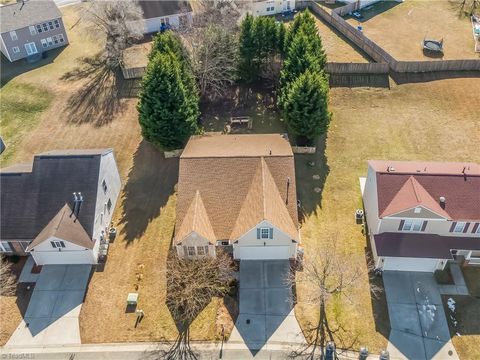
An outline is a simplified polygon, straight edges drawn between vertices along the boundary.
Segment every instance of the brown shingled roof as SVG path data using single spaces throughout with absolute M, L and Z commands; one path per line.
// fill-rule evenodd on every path
M 412 208 L 411 204 L 415 202 L 412 197 L 413 186 L 406 184 L 412 177 L 415 181 L 415 189 L 420 192 L 421 199 L 418 203 L 438 213 L 440 208 L 444 211 L 442 216 L 446 214 L 453 220 L 480 220 L 480 165 L 472 163 L 411 162 L 389 161 L 369 161 L 369 166 L 376 170 L 378 204 L 378 214 L 391 213 L 390 209 L 394 208 L 396 212 Z M 439 202 L 440 197 L 446 197 L 445 208 L 440 207 Z M 398 195 L 401 190 L 403 194 Z M 411 200 L 405 199 L 407 196 Z M 411 190 L 407 191 L 409 186 Z
M 72 210 L 68 204 L 65 204 L 61 209 L 29 245 L 26 251 L 29 251 L 38 245 L 52 237 L 55 237 L 89 249 L 93 249 L 94 243 L 85 230 L 76 216 L 72 215 Z
M 176 237 L 179 239 L 183 239 L 191 233 L 194 232 L 213 242 L 216 240 L 214 232 L 209 219 L 199 191 L 197 190 L 195 197 L 194 197 L 190 206 L 186 213 L 186 215 L 182 222 L 180 227 L 177 232 Z
M 216 240 L 233 239 L 243 231 L 247 231 L 264 219 L 283 230 L 298 241 L 298 220 L 294 162 L 292 150 L 287 140 L 280 135 L 231 135 L 207 134 L 203 136 L 195 136 L 191 138 L 180 158 L 175 241 L 180 241 L 183 234 L 182 224 L 189 215 L 193 202 L 198 190 Z M 264 197 L 268 204 L 265 211 L 263 204 Z M 290 178 L 290 185 L 286 184 Z

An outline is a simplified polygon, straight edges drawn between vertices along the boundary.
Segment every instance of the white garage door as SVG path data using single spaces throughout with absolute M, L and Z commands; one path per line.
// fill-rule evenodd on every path
M 437 266 L 440 260 L 438 259 L 414 258 L 387 257 L 386 257 L 383 268 L 384 270 L 403 271 L 434 272 L 437 268 Z
M 251 260 L 260 260 L 283 259 L 289 259 L 291 246 L 246 246 L 242 247 L 234 247 L 234 259 Z

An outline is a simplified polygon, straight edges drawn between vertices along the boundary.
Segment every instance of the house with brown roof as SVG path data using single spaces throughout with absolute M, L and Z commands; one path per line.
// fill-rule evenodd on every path
M 369 161 L 367 177 L 364 184 L 363 199 L 370 240 L 376 266 L 385 270 L 432 272 L 444 268 L 448 261 L 453 260 L 465 261 L 466 264 L 480 265 L 480 164 L 470 163 L 385 161 Z
M 192 6 L 191 6 L 190 1 L 182 0 L 177 0 L 173 1 L 167 0 L 148 0 L 144 1 L 138 1 L 138 3 L 143 12 L 142 28 L 145 34 L 152 33 L 156 33 L 170 28 L 177 29 L 182 29 L 191 23 L 193 14 Z
M 200 136 L 192 136 L 186 146 L 180 158 L 176 223 L 175 227 L 174 244 L 180 257 L 215 256 L 218 247 L 233 251 L 234 259 L 296 259 L 298 245 L 300 241 L 298 219 L 294 161 L 292 150 L 287 139 L 279 134 L 253 135 L 227 135 L 219 133 L 208 133 Z
M 32 163 L 14 165 L 0 170 L 0 191 L 1 201 L 0 224 L 0 252 L 9 255 L 32 255 L 37 265 L 60 264 L 93 264 L 97 263 L 99 253 L 108 245 L 108 231 L 121 186 L 120 178 L 112 149 L 96 149 L 92 150 L 76 150 L 52 151 L 36 155 Z

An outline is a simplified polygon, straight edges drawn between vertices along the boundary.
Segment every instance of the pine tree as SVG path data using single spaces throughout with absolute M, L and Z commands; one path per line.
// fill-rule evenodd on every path
M 179 37 L 173 32 L 173 31 L 169 30 L 155 35 L 150 54 L 149 55 L 149 59 L 153 58 L 158 52 L 163 53 L 169 52 L 177 56 L 178 60 L 182 62 L 188 63 L 189 61 L 188 55 L 186 50 L 183 45 Z
M 164 150 L 171 150 L 181 148 L 192 134 L 198 132 L 197 121 L 199 114 L 199 102 L 198 93 L 190 90 L 182 77 L 183 75 L 182 66 L 178 58 L 170 53 L 158 53 L 151 58 L 142 82 L 142 88 L 137 108 L 139 112 L 139 120 L 144 138 Z
M 327 76 L 322 72 L 313 72 L 308 70 L 292 82 L 285 99 L 284 108 L 286 123 L 290 131 L 296 136 L 298 141 L 311 140 L 327 131 L 330 117 L 328 109 L 328 100 L 329 86 Z
M 255 79 L 257 75 L 258 71 L 258 65 L 255 58 L 256 54 L 255 40 L 254 29 L 254 20 L 253 15 L 247 14 L 241 25 L 239 41 L 239 67 L 238 71 L 240 79 L 249 82 Z

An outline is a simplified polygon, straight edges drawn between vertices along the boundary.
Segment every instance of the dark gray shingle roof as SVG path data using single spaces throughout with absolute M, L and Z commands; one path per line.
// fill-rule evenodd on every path
M 146 19 L 161 17 L 193 11 L 189 2 L 190 1 L 172 1 L 147 0 L 138 2 L 143 11 L 145 20 Z
M 35 156 L 31 173 L 15 166 L 0 170 L 0 195 L 1 199 L 0 228 L 0 236 L 2 240 L 11 239 L 33 240 L 66 204 L 73 206 L 73 192 L 81 192 L 84 198 L 79 216 L 79 220 L 90 237 L 92 237 L 101 157 L 112 149 L 104 149 L 93 151 L 77 151 L 51 152 Z
M 20 2 L 7 5 L 0 7 L 0 32 L 2 33 L 23 28 L 46 21 L 54 19 L 61 18 L 62 14 L 56 5 L 53 0 L 27 0 L 29 1 Z

